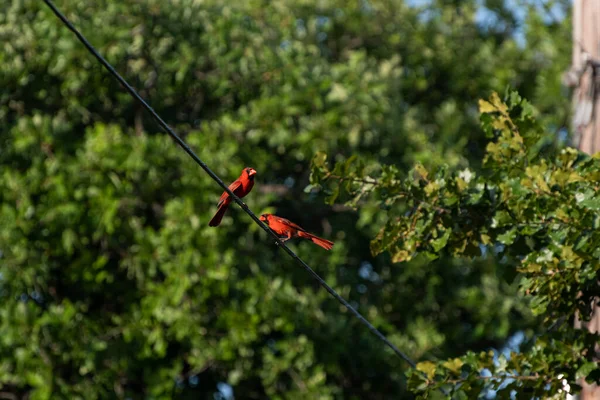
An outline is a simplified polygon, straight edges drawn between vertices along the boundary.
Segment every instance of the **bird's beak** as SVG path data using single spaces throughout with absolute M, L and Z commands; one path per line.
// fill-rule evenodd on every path
M 251 167 L 248 173 L 249 176 L 253 176 L 256 175 L 257 171 L 252 168 Z
M 267 219 L 268 220 L 266 216 L 267 215 L 261 215 L 259 218 L 260 221 L 264 223 L 267 223 Z

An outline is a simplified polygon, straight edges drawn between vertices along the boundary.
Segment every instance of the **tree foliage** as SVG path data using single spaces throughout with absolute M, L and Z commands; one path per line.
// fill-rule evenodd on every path
M 225 395 L 218 389 L 227 382 L 237 398 L 408 398 L 404 364 L 289 261 L 237 207 L 232 207 L 218 230 L 206 227 L 221 191 L 153 122 L 39 0 L 0 0 L 0 210 L 0 383 L 2 394 L 33 398 L 212 398 Z M 310 243 L 296 242 L 291 246 L 400 348 L 416 359 L 444 359 L 500 347 L 515 331 L 537 332 L 537 322 L 513 282 L 501 278 L 514 270 L 512 264 L 490 257 L 466 261 L 442 256 L 433 267 L 419 258 L 396 267 L 385 252 L 374 257 L 368 243 L 387 216 L 376 203 L 366 203 L 359 213 L 347 207 L 324 205 L 321 193 L 309 190 L 310 160 L 319 150 L 340 161 L 355 155 L 369 164 L 393 165 L 397 171 L 407 170 L 417 161 L 430 169 L 443 164 L 464 169 L 485 151 L 485 137 L 478 125 L 475 99 L 510 85 L 541 106 L 539 118 L 552 129 L 564 127 L 567 100 L 560 95 L 559 74 L 567 63 L 569 20 L 547 21 L 543 10 L 531 7 L 524 25 L 489 5 L 494 22 L 482 24 L 477 17 L 484 7 L 476 0 L 410 5 L 400 0 L 227 2 L 194 0 L 122 2 L 55 1 L 82 32 L 225 181 L 232 181 L 246 165 L 258 169 L 257 186 L 244 200 L 255 212 L 274 212 L 336 242 L 333 252 L 315 251 Z M 445 244 L 442 230 L 435 245 L 440 252 L 459 247 L 451 231 Z M 390 183 L 399 178 L 392 166 L 384 173 Z M 500 226 L 487 233 L 491 240 L 503 232 Z M 513 36 L 518 27 L 525 35 L 522 44 Z M 444 214 L 430 228 L 450 221 Z M 381 241 L 380 251 L 395 244 Z
M 418 164 L 405 176 L 392 166 L 374 167 L 354 159 L 339 162 L 330 170 L 324 154 L 317 155 L 313 161 L 312 183 L 331 192 L 329 201 L 334 202 L 339 192 L 349 197 L 345 204 L 360 208 L 365 201 L 375 202 L 387 215 L 387 222 L 371 242 L 371 252 L 376 255 L 386 251 L 397 264 L 418 257 L 433 260 L 441 256 L 499 259 L 513 269 L 522 295 L 526 297 L 533 313 L 541 317 L 544 328 L 524 351 L 496 358 L 494 352 L 468 353 L 462 357 L 436 362 L 426 361 L 419 364 L 409 375 L 409 387 L 426 398 L 432 390 L 449 387 L 458 398 L 474 398 L 485 389 L 496 389 L 500 397 L 509 399 L 511 391 L 519 393 L 518 398 L 547 397 L 563 391 L 564 379 L 575 389 L 575 381 L 583 376 L 593 382 L 600 376 L 600 369 L 595 361 L 597 336 L 574 329 L 572 323 L 574 314 L 589 318 L 598 290 L 600 235 L 596 232 L 600 221 L 600 195 L 597 184 L 600 173 L 599 157 L 589 157 L 572 148 L 556 149 L 548 145 L 549 136 L 532 117 L 533 107 L 513 91 L 503 102 L 495 92 L 489 99 L 478 102 L 483 130 L 491 140 L 487 145 L 481 174 L 468 169 L 454 170 L 442 167 L 429 170 Z

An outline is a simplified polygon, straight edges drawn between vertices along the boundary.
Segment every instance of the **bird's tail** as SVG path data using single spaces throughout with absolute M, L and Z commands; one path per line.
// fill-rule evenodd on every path
M 216 213 L 209 223 L 209 226 L 214 227 L 218 226 L 220 224 L 223 217 L 225 213 L 228 208 L 228 204 L 224 203 L 219 206 L 219 207 Z
M 319 246 L 327 250 L 331 250 L 334 244 L 334 243 L 330 241 L 316 236 L 307 232 L 299 231 L 298 234 L 299 237 L 308 239 Z

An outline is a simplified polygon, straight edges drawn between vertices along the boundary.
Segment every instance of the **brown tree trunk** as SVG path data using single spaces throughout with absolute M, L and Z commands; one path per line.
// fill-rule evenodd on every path
M 566 83 L 574 87 L 572 128 L 574 136 L 574 143 L 583 153 L 594 154 L 600 151 L 600 0 L 574 0 L 573 7 L 573 50 L 571 70 L 566 74 Z M 586 329 L 594 334 L 600 332 L 600 307 L 594 305 L 590 322 L 582 322 L 578 315 L 575 316 L 575 328 Z M 600 387 L 595 384 L 588 384 L 581 379 L 582 390 L 579 397 L 582 400 L 600 400 Z M 594 304 L 598 304 L 598 298 Z
M 567 84 L 575 87 L 573 101 L 573 116 L 572 125 L 575 144 L 580 150 L 589 154 L 593 154 L 600 151 L 600 103 L 599 99 L 600 91 L 600 0 L 575 0 L 573 11 L 573 45 L 572 66 L 570 71 L 567 75 Z

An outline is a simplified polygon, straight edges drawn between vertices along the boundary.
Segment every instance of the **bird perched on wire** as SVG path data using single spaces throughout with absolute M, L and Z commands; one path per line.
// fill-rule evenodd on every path
M 229 185 L 229 189 L 237 196 L 241 198 L 245 197 L 252 189 L 254 185 L 254 178 L 257 172 L 253 168 L 247 167 L 243 169 L 239 178 Z M 229 205 L 233 199 L 225 190 L 221 196 L 217 205 L 218 209 L 216 213 L 209 223 L 209 226 L 214 227 L 219 225 Z
M 328 240 L 316 236 L 308 232 L 296 224 L 284 218 L 271 214 L 262 214 L 259 219 L 267 225 L 268 225 L 271 230 L 281 237 L 284 242 L 292 238 L 298 237 L 310 240 L 314 243 L 323 248 L 329 250 L 333 247 L 334 243 Z

